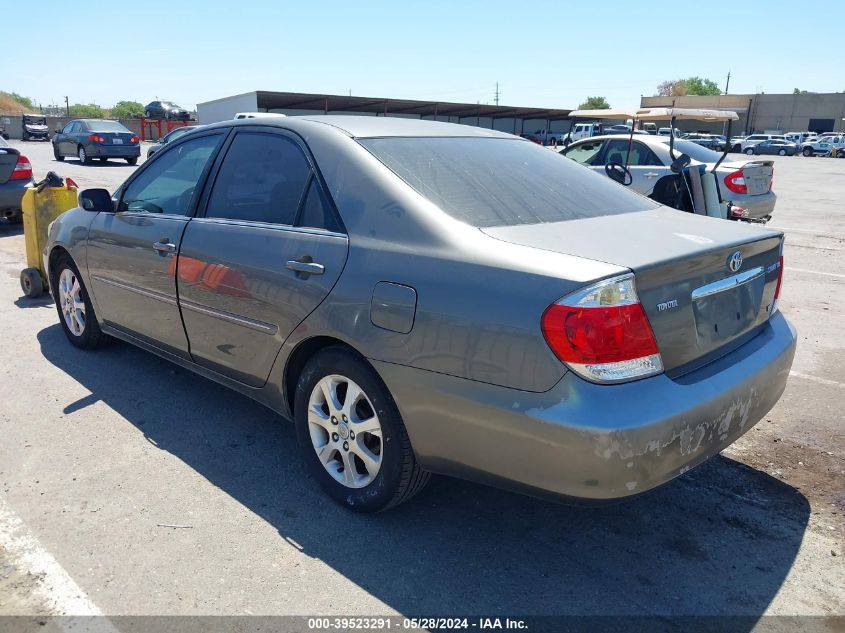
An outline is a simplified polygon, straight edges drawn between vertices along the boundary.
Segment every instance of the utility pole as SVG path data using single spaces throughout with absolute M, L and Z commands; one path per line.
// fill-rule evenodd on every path
M 496 82 L 496 89 L 494 99 L 495 105 L 498 106 L 499 104 L 500 91 L 499 90 L 499 84 L 500 83 Z
M 730 70 L 727 75 L 726 85 L 725 90 L 725 94 L 728 94 L 729 85 L 731 73 L 730 74 Z
M 70 116 L 69 109 L 69 100 L 68 96 L 65 96 L 66 110 L 66 115 L 69 119 Z

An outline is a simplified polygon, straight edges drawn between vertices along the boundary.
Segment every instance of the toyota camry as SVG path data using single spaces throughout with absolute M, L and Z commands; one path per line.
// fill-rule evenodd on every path
M 557 498 L 608 500 L 632 496 L 661 485 L 718 453 L 752 427 L 777 402 L 786 385 L 797 335 L 778 308 L 783 268 L 783 234 L 776 230 L 677 212 L 522 138 L 469 126 L 385 117 L 323 116 L 229 121 L 207 126 L 166 145 L 115 191 L 85 190 L 78 206 L 53 223 L 44 257 L 60 323 L 71 345 L 91 350 L 121 338 L 259 401 L 294 422 L 304 458 L 315 480 L 338 502 L 357 511 L 381 511 L 409 499 L 436 472 Z

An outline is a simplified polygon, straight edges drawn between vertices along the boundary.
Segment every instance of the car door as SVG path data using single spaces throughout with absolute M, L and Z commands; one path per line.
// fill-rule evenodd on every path
M 60 137 L 58 142 L 59 152 L 64 156 L 75 155 L 76 151 L 76 146 L 75 137 L 72 135 L 79 125 L 79 121 L 72 121 L 65 126 Z
M 101 317 L 106 323 L 139 339 L 183 358 L 189 358 L 187 342 L 176 299 L 176 269 L 178 245 L 195 206 L 203 182 L 227 129 L 219 129 L 195 136 L 170 148 L 160 157 L 140 169 L 121 189 L 115 213 L 99 213 L 91 223 L 87 246 L 87 261 L 91 288 Z
M 251 127 L 238 129 L 224 149 L 213 174 L 213 184 L 202 198 L 203 214 L 190 222 L 183 236 L 178 268 L 178 293 L 193 361 L 255 388 L 264 384 L 285 338 L 326 298 L 345 265 L 349 243 L 305 146 L 297 137 L 277 128 Z

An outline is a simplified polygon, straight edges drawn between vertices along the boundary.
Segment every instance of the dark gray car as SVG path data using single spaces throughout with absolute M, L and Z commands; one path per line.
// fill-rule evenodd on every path
M 0 222 L 15 222 L 21 220 L 21 202 L 26 189 L 33 185 L 32 168 L 30 161 L 16 149 L 11 147 L 4 139 L 0 138 Z
M 135 344 L 253 398 L 294 421 L 306 464 L 332 498 L 357 511 L 380 511 L 412 497 L 433 471 L 557 497 L 612 499 L 644 492 L 681 474 L 715 454 L 751 428 L 774 405 L 785 388 L 797 335 L 777 308 L 782 266 L 783 233 L 669 210 L 537 145 L 500 132 L 467 126 L 393 118 L 327 116 L 223 122 L 203 128 L 168 145 L 114 193 L 90 189 L 80 196 L 81 205 L 53 223 L 44 257 L 61 324 L 72 345 L 95 349 L 115 337 Z
M 140 155 L 140 138 L 117 121 L 96 119 L 78 119 L 69 122 L 62 130 L 55 133 L 52 140 L 55 160 L 62 161 L 67 157 L 77 157 L 82 164 L 90 164 L 95 158 L 104 163 L 110 158 L 121 158 L 131 165 L 135 165 Z
M 172 102 L 156 100 L 151 102 L 144 107 L 144 116 L 147 118 L 170 119 L 177 119 L 188 120 L 191 114 L 185 109 Z

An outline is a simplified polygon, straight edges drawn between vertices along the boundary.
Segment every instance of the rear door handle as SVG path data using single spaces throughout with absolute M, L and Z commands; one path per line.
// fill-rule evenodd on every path
M 659 175 L 658 173 L 654 172 L 649 172 L 644 174 L 645 177 L 650 178 L 658 177 Z
M 176 253 L 176 244 L 170 243 L 168 238 L 162 238 L 162 240 L 157 242 L 153 243 L 153 248 L 161 254 Z
M 325 271 L 325 267 L 321 264 L 313 262 L 291 260 L 286 262 L 286 267 L 291 270 L 301 273 L 313 275 L 322 275 Z

